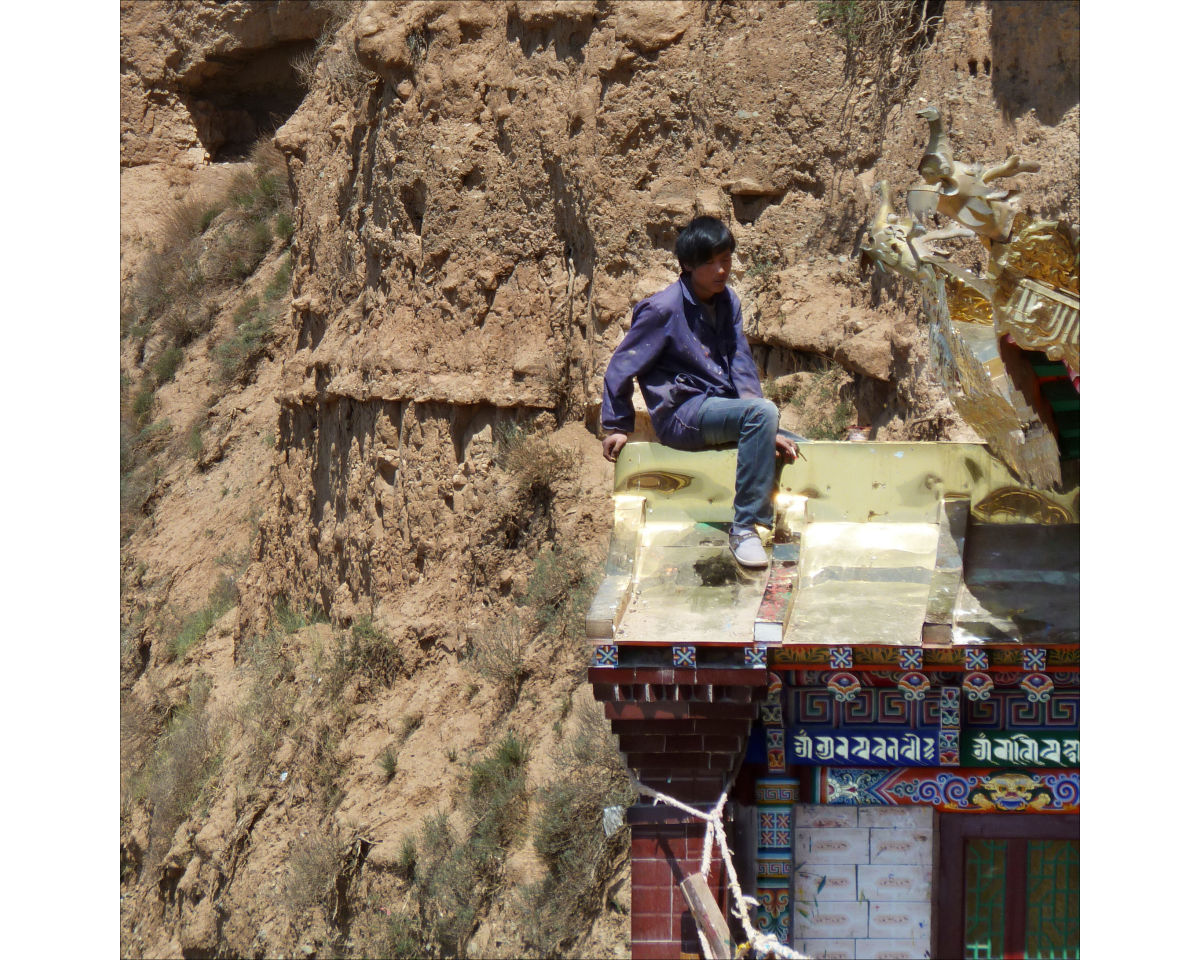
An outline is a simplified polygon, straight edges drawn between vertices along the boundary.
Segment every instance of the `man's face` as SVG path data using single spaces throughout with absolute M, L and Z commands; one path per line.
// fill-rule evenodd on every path
M 692 270 L 691 277 L 693 290 L 699 299 L 707 301 L 717 294 L 724 290 L 732 265 L 732 251 L 726 251 L 721 253 L 714 254 L 707 262 L 696 267 Z

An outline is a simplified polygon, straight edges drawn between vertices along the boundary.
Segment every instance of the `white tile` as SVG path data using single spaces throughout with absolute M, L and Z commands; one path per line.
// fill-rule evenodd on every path
M 851 939 L 806 939 L 795 943 L 795 947 L 801 954 L 814 960 L 855 960 L 855 941 Z
M 932 867 L 928 865 L 871 864 L 857 867 L 857 879 L 859 895 L 870 901 L 930 901 L 931 893 Z
M 868 939 L 855 941 L 856 953 L 856 960 L 925 960 L 931 956 L 929 938 L 923 940 L 905 939 Z
M 795 855 L 797 864 L 856 864 L 869 862 L 869 830 L 853 828 L 805 829 L 796 830 Z
M 839 902 L 821 903 L 813 910 L 809 905 L 797 904 L 794 915 L 794 939 L 851 939 L 868 936 L 869 924 L 867 902 Z M 802 910 L 808 912 L 806 917 Z
M 924 829 L 931 830 L 933 825 L 933 811 L 932 807 L 911 805 L 913 806 L 863 806 L 858 808 L 858 826 L 903 829 Z
M 932 829 L 903 830 L 880 828 L 871 828 L 870 833 L 870 864 L 932 864 Z
M 798 867 L 794 870 L 796 899 L 811 902 L 858 900 L 855 864 L 812 864 L 811 862 L 802 869 Z
M 852 828 L 859 826 L 858 819 L 859 808 L 855 806 L 821 805 L 814 804 L 798 804 L 794 807 L 793 822 L 795 827 L 827 828 L 829 827 Z
M 928 940 L 930 932 L 931 905 L 927 902 L 919 902 L 881 901 L 870 904 L 870 938 L 875 939 L 905 939 Z

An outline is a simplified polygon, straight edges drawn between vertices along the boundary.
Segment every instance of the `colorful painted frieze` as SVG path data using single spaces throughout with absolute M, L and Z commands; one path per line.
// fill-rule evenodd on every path
M 881 805 L 927 805 L 944 812 L 1013 812 L 1078 813 L 1080 800 L 1079 770 L 1047 771 L 1043 770 L 966 768 L 951 770 L 915 767 L 895 769 L 825 767 L 820 770 L 818 788 L 819 802 L 826 804 Z
M 794 688 L 789 691 L 788 706 L 788 722 L 796 726 L 814 724 L 851 727 L 877 724 L 911 727 L 938 725 L 939 700 L 932 698 L 916 701 L 909 699 L 902 690 L 861 687 L 852 701 L 840 701 L 835 693 L 823 688 Z
M 1079 691 L 1054 690 L 1048 701 L 1030 702 L 1024 691 L 995 689 L 987 699 L 973 700 L 969 698 L 964 704 L 963 726 L 969 728 L 994 729 L 1033 728 L 1078 730 L 1079 726 Z

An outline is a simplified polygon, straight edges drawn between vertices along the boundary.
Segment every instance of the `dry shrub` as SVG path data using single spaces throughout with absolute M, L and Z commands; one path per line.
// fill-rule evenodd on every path
M 302 86 L 311 91 L 323 75 L 329 80 L 335 92 L 356 100 L 368 91 L 376 76 L 364 66 L 355 53 L 349 41 L 337 38 L 338 31 L 353 15 L 358 4 L 341 0 L 327 0 L 316 5 L 330 13 L 313 50 L 294 59 L 292 65 Z
M 498 430 L 497 462 L 514 480 L 518 491 L 525 496 L 552 496 L 555 487 L 564 481 L 577 477 L 582 461 L 581 454 L 553 442 L 545 437 L 526 433 L 518 427 Z
M 560 775 L 540 791 L 541 808 L 534 825 L 534 846 L 548 870 L 543 881 L 522 891 L 528 922 L 524 935 L 535 956 L 558 956 L 565 943 L 585 929 L 583 919 L 595 916 L 605 908 L 605 894 L 628 852 L 629 834 L 627 826 L 606 837 L 602 821 L 606 806 L 628 807 L 636 798 L 609 726 L 597 704 L 589 703 L 578 712 L 574 736 L 555 753 L 555 765 Z
M 537 640 L 528 640 L 519 617 L 512 616 L 473 636 L 471 642 L 471 663 L 482 676 L 495 684 L 502 709 L 506 709 L 516 702 L 523 682 L 530 676 L 541 659 L 543 644 Z
M 529 746 L 510 730 L 488 755 L 472 766 L 464 804 L 470 821 L 464 836 L 454 829 L 442 811 L 423 822 L 418 841 L 404 844 L 399 865 L 401 875 L 409 878 L 405 898 L 393 914 L 377 947 L 381 954 L 408 957 L 465 957 L 465 947 L 500 885 L 507 853 L 521 837 L 527 799 L 526 773 L 529 757 Z
M 817 19 L 826 27 L 835 31 L 845 44 L 845 78 L 851 85 L 868 78 L 874 81 L 871 95 L 880 128 L 891 105 L 904 100 L 904 93 L 913 85 L 919 73 L 921 52 L 928 46 L 942 22 L 940 12 L 944 4 L 938 0 L 820 0 L 817 5 Z M 848 123 L 855 112 L 847 110 L 844 117 Z
M 574 546 L 556 546 L 539 554 L 525 591 L 518 599 L 518 604 L 531 609 L 536 629 L 544 635 L 555 640 L 578 640 L 583 637 L 586 613 L 597 579 L 593 562 Z
M 380 684 L 390 687 L 406 669 L 403 653 L 398 643 L 380 631 L 369 616 L 362 616 L 354 623 L 349 631 L 343 633 L 336 639 L 327 676 L 327 693 L 332 697 L 339 694 L 347 681 L 353 677 L 363 677 L 369 687 Z
M 295 667 L 283 648 L 279 635 L 273 631 L 261 636 L 252 635 L 241 643 L 238 656 L 239 667 L 251 677 L 250 689 L 239 709 L 238 719 L 243 731 L 249 736 L 249 748 L 245 765 L 247 776 L 253 780 L 263 774 L 282 736 L 292 727 L 296 717 L 296 702 Z
M 335 836 L 324 834 L 311 834 L 296 843 L 289 856 L 288 871 L 284 892 L 285 899 L 294 912 L 301 912 L 329 902 L 342 865 L 342 845 Z
M 160 852 L 164 844 L 168 845 L 177 828 L 193 811 L 220 764 L 220 746 L 223 735 L 223 724 L 211 721 L 207 708 L 210 685 L 202 680 L 192 685 L 187 702 L 175 711 L 149 765 L 143 772 L 135 793 L 150 801 L 152 812 L 150 838 L 151 849 Z

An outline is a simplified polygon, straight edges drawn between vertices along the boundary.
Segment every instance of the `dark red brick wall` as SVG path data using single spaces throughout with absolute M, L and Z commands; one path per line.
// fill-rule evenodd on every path
M 684 878 L 700 870 L 706 825 L 671 808 L 636 806 L 627 811 L 632 833 L 631 850 L 631 932 L 633 960 L 677 960 L 682 957 L 700 957 L 701 953 L 697 929 L 678 885 Z M 719 850 L 714 839 L 713 863 L 708 876 L 709 886 L 722 909 L 728 912 L 726 874 Z

